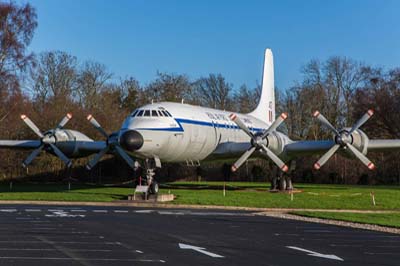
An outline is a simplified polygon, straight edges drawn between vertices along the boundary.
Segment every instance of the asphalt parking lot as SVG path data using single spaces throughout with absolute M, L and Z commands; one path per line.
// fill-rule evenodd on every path
M 280 219 L 255 215 L 251 212 L 218 210 L 156 209 L 105 207 L 84 207 L 1 205 L 0 210 L 0 265 L 145 265 L 149 264 L 162 265 L 399 265 L 400 236 L 357 229 Z

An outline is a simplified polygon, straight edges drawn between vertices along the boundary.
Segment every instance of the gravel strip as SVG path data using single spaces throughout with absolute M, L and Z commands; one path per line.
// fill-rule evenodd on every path
M 291 214 L 275 212 L 260 212 L 258 213 L 253 213 L 256 215 L 260 215 L 278 218 L 289 219 L 293 220 L 309 222 L 325 224 L 341 226 L 369 230 L 383 232 L 387 233 L 400 234 L 400 228 L 395 228 L 376 225 L 369 224 L 365 224 L 350 222 L 334 220 L 308 217 L 300 216 Z

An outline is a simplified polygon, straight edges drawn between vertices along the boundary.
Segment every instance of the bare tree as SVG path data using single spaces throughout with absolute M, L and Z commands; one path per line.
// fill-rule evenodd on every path
M 95 62 L 89 61 L 85 62 L 82 68 L 79 73 L 78 80 L 78 85 L 75 93 L 79 99 L 80 103 L 87 109 L 96 109 L 98 106 L 100 92 L 103 90 L 106 84 L 111 78 L 112 74 L 108 72 L 106 66 L 102 64 Z
M 157 77 L 155 81 L 151 82 L 145 89 L 145 93 L 150 101 L 152 100 L 159 101 L 169 101 L 178 102 L 185 98 L 189 98 L 191 90 L 191 84 L 187 76 L 183 75 L 172 74 L 162 73 L 157 73 Z
M 352 115 L 352 101 L 355 90 L 358 88 L 365 79 L 364 70 L 363 72 L 364 66 L 360 63 L 345 57 L 336 57 L 338 56 L 329 58 L 324 66 L 327 94 L 332 95 L 331 99 L 332 99 L 331 103 L 337 112 L 337 116 L 335 122 L 342 126 L 353 124 Z
M 119 86 L 121 91 L 121 97 L 122 107 L 128 109 L 128 110 L 132 110 L 142 103 L 143 98 L 142 93 L 143 95 L 142 90 L 139 83 L 135 78 L 131 77 L 121 80 L 121 81 Z
M 230 94 L 232 90 L 232 84 L 226 82 L 224 77 L 220 74 L 216 75 L 217 74 L 211 74 L 206 78 L 204 77 L 197 80 L 194 84 L 197 96 L 199 100 L 202 105 L 207 106 L 214 108 L 227 109 L 232 109 L 232 99 L 230 98 Z
M 239 89 L 240 90 L 235 93 L 234 99 L 235 97 L 235 109 L 239 112 L 243 113 L 247 113 L 255 109 L 260 98 L 257 88 L 250 90 L 246 85 L 242 85 Z
M 31 82 L 30 89 L 33 93 L 35 98 L 39 101 L 40 104 L 43 104 L 50 99 L 53 98 L 57 101 L 67 99 L 71 97 L 72 92 L 75 88 L 77 83 L 77 58 L 61 51 L 53 51 L 49 52 L 45 52 L 40 54 L 37 67 L 31 70 Z
M 15 75 L 18 71 L 22 71 L 33 62 L 33 54 L 26 53 L 26 48 L 30 43 L 35 29 L 37 25 L 36 16 L 36 11 L 30 4 L 26 4 L 20 7 L 12 2 L 4 3 L 0 3 L 0 78 L 3 79 Z

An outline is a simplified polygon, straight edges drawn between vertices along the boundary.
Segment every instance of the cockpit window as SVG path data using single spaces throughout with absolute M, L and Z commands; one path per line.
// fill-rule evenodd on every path
M 140 111 L 139 110 L 135 110 L 132 114 L 131 116 L 133 117 L 137 115 L 136 114 Z
M 151 113 L 152 117 L 158 117 L 157 111 L 156 110 L 152 110 L 152 115 Z
M 163 117 L 164 115 L 161 111 L 157 111 L 159 115 L 159 116 Z
M 172 117 L 172 116 L 168 111 L 164 111 L 168 114 L 168 116 Z
M 162 112 L 164 115 L 164 116 L 168 117 L 168 113 L 167 115 L 166 111 L 163 110 Z
M 144 111 L 145 110 L 140 110 L 137 115 L 138 117 L 143 115 Z
M 150 115 L 150 110 L 145 110 L 143 117 L 144 116 L 145 116 L 149 117 Z

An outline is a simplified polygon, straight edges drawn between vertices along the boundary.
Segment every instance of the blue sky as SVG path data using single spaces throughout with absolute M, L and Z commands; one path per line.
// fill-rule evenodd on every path
M 149 83 L 156 75 L 157 71 L 173 73 L 184 73 L 193 79 L 211 73 L 222 73 L 237 89 L 242 83 L 252 87 L 261 79 L 264 48 L 269 47 L 273 49 L 275 61 L 275 83 L 281 89 L 285 89 L 293 85 L 295 80 L 301 80 L 300 67 L 312 59 L 324 60 L 333 55 L 346 56 L 376 66 L 390 68 L 400 66 L 400 1 L 391 0 L 361 1 L 340 0 L 330 1 L 315 0 L 299 1 L 246 1 L 200 0 L 196 1 L 180 0 L 118 0 L 114 1 L 74 0 L 63 1 L 35 0 L 29 2 L 37 9 L 39 25 L 29 49 L 36 52 L 51 50 L 61 50 L 77 56 L 79 60 L 94 60 L 105 64 L 115 77 L 135 76 L 143 85 Z

